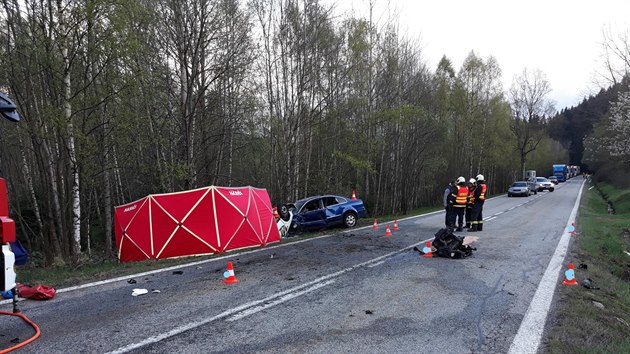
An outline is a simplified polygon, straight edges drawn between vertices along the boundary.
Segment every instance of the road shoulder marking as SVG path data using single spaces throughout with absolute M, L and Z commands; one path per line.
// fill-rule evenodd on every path
M 578 194 L 574 207 L 553 255 L 532 299 L 517 333 L 514 338 L 509 350 L 509 354 L 537 353 L 541 340 L 547 317 L 558 281 L 562 264 L 567 253 L 569 242 L 571 238 L 569 231 L 569 227 L 574 221 L 579 207 L 584 184 L 583 182 Z

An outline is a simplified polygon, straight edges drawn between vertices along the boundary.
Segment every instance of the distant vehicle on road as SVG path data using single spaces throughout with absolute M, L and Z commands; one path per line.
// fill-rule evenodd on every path
M 567 165 L 563 164 L 556 164 L 554 165 L 553 166 L 553 175 L 556 176 L 559 182 L 565 182 L 568 178 L 568 173 L 569 173 Z
M 538 186 L 535 178 L 531 178 L 525 181 L 530 189 L 531 193 L 536 194 L 538 193 Z
M 548 190 L 549 192 L 553 192 L 554 190 L 554 184 L 546 178 L 544 177 L 536 177 L 537 192 L 538 191 Z
M 573 166 L 568 166 L 568 170 L 569 172 L 570 178 L 575 177 L 581 174 L 580 170 L 580 166 L 576 165 L 571 165 Z
M 364 218 L 367 214 L 364 204 L 360 199 L 354 200 L 344 197 L 336 195 L 322 195 L 320 196 L 313 196 L 299 200 L 292 204 L 288 204 L 289 209 L 293 215 L 291 230 L 304 231 L 322 229 L 332 226 L 338 225 L 342 225 L 349 228 L 355 226 L 359 218 Z
M 507 197 L 518 196 L 526 196 L 526 197 L 530 196 L 532 192 L 530 186 L 527 181 L 515 181 L 508 189 Z
M 557 185 L 559 182 L 556 176 L 549 176 L 548 179 L 552 183 Z
M 535 179 L 537 177 L 536 172 L 535 170 L 528 170 L 524 172 L 524 174 L 523 179 L 526 180 Z

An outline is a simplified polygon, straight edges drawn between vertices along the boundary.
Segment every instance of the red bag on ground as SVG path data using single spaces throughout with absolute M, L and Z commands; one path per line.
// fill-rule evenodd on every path
M 17 287 L 18 291 L 20 297 L 36 300 L 45 300 L 52 299 L 55 295 L 56 291 L 54 288 L 44 285 L 37 285 L 32 287 L 17 283 Z

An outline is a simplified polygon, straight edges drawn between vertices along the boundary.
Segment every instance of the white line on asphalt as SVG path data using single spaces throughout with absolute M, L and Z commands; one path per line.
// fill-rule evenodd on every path
M 274 294 L 263 299 L 240 305 L 232 309 L 223 312 L 216 316 L 199 321 L 189 323 L 183 326 L 177 327 L 167 332 L 154 336 L 149 337 L 139 342 L 122 347 L 107 353 L 110 354 L 120 354 L 152 344 L 158 343 L 163 340 L 223 318 L 231 316 L 255 306 L 269 302 L 273 300 L 306 288 L 314 286 L 319 284 L 328 285 L 327 282 L 346 273 L 361 267 L 373 265 L 390 257 L 418 246 L 432 240 L 431 238 L 392 252 L 327 275 L 284 291 Z
M 381 265 L 385 263 L 385 261 L 381 261 L 370 265 L 367 266 L 370 268 L 371 268 Z
M 260 248 L 242 252 L 234 251 L 239 253 L 233 253 L 200 261 L 188 263 L 160 269 L 139 273 L 119 277 L 65 288 L 57 289 L 56 294 L 82 289 L 132 279 L 154 274 L 176 270 L 188 267 L 196 266 L 226 259 L 231 259 L 237 256 L 241 256 L 245 255 L 278 248 L 286 246 L 293 245 L 318 239 L 330 237 L 337 234 L 328 234 L 319 236 L 313 237 L 307 239 L 274 245 L 269 245 L 264 248 Z M 436 211 L 400 219 L 398 221 L 402 221 L 431 215 L 444 212 L 443 210 Z M 371 225 L 362 227 L 350 229 L 341 233 L 353 232 L 373 227 Z M 0 305 L 11 303 L 12 299 L 0 301 Z M 493 199 L 498 197 L 493 197 Z
M 291 245 L 293 245 L 318 239 L 330 237 L 336 235 L 336 233 L 312 237 L 307 239 L 285 243 L 281 243 L 276 245 L 271 244 L 264 248 L 259 248 L 248 251 L 238 252 L 240 250 L 234 250 L 235 253 L 233 253 L 196 262 L 188 263 L 141 273 L 138 273 L 106 280 L 79 285 L 61 289 L 57 289 L 56 294 L 102 285 L 119 281 L 122 281 L 154 274 L 176 270 L 188 267 L 201 265 L 207 263 L 222 260 L 259 252 Z M 431 212 L 399 219 L 398 220 L 399 222 L 416 218 L 424 217 L 444 212 L 444 209 Z M 372 227 L 372 225 L 356 228 L 344 231 L 341 233 L 347 233 L 366 229 Z M 0 305 L 12 302 L 12 300 L 5 300 L 0 301 Z M 495 196 L 486 200 L 490 200 L 504 196 Z
M 282 303 L 307 293 L 318 289 L 335 282 L 335 280 L 330 280 L 323 283 L 316 284 L 311 287 L 298 292 L 287 294 L 281 297 L 274 301 L 257 306 L 251 307 L 225 320 L 230 321 L 235 321 L 245 317 Z
M 164 272 L 176 270 L 188 267 L 197 266 L 208 263 L 245 255 L 282 247 L 301 243 L 323 238 L 334 236 L 336 234 L 328 234 L 297 241 L 286 243 L 282 243 L 275 245 L 268 245 L 268 247 L 254 249 L 249 251 L 239 252 L 236 250 L 232 253 L 200 261 L 188 263 L 160 269 L 113 278 L 95 282 L 88 283 L 56 290 L 56 294 L 112 283 Z M 398 219 L 399 222 L 416 218 L 424 217 L 439 213 L 443 213 L 445 210 L 438 210 L 433 212 L 407 217 L 402 219 Z M 341 232 L 346 233 L 371 228 L 372 225 L 361 227 Z M 11 303 L 11 299 L 0 301 L 0 305 Z M 489 200 L 505 196 L 497 196 L 487 199 Z
M 568 230 L 575 219 L 579 206 L 583 188 L 584 182 L 583 182 L 566 226 L 553 255 L 535 293 L 517 333 L 510 347 L 509 354 L 536 353 L 540 344 L 541 339 L 547 316 L 558 280 L 558 278 L 564 258 L 567 252 L 571 235 Z
M 485 220 L 487 221 L 492 220 L 496 218 L 496 216 L 492 216 L 486 219 Z

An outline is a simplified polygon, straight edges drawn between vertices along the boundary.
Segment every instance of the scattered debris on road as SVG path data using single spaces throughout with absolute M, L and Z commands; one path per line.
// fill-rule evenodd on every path
M 148 293 L 148 291 L 147 289 L 135 288 L 137 289 L 133 289 L 132 296 L 136 296 L 143 295 Z

